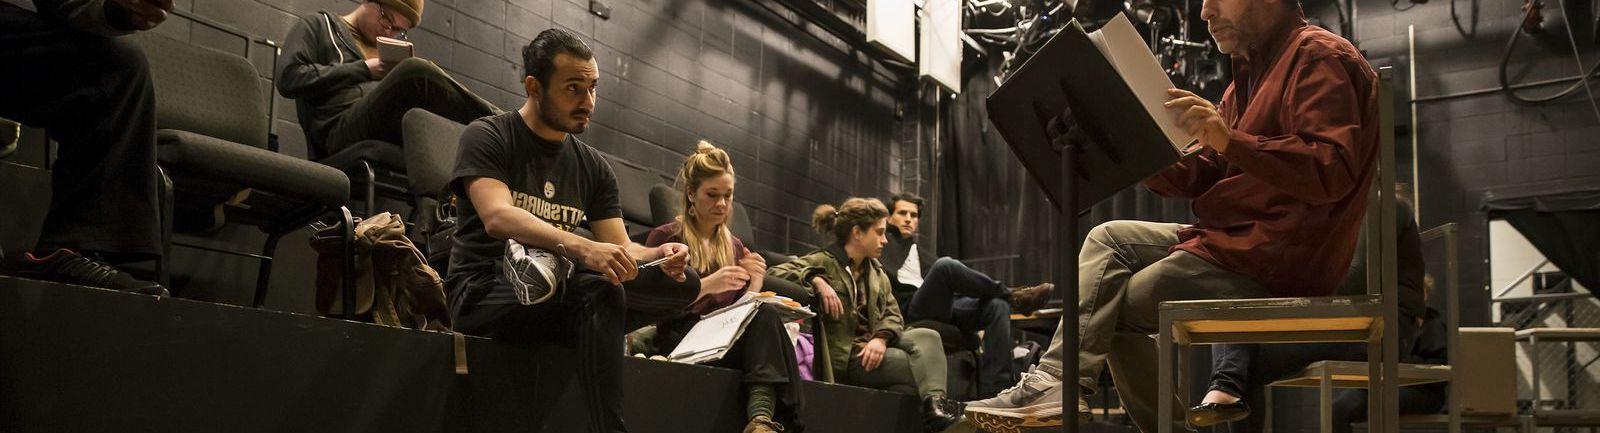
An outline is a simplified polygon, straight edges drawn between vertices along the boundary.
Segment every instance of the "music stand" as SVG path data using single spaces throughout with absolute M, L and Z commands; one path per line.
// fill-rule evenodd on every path
M 1059 257 L 1077 257 L 1079 237 L 1078 217 L 1099 202 L 1177 162 L 1182 155 L 1173 146 L 1108 59 L 1096 47 L 1075 19 L 1066 25 L 985 100 L 989 118 L 1021 162 L 1063 215 L 1067 253 Z M 1063 384 L 1078 374 L 1079 327 L 1077 319 L 1078 265 L 1075 260 L 1059 260 L 1066 268 L 1057 273 L 1063 312 Z M 1088 144 L 1062 138 L 1048 130 L 1052 120 L 1070 107 L 1079 128 L 1089 137 Z M 1076 385 L 1063 393 L 1063 413 L 1069 398 L 1075 402 L 1081 392 Z M 1063 432 L 1078 432 L 1077 417 L 1063 423 Z

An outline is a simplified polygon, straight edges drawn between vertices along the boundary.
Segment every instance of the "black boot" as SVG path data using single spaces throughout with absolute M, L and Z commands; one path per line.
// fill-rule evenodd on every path
M 924 397 L 922 403 L 922 407 L 925 431 L 931 433 L 941 432 L 959 421 L 965 408 L 963 403 L 950 399 L 941 393 Z

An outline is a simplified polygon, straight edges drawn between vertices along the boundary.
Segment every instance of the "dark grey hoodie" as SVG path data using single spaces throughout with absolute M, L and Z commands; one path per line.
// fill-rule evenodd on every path
M 305 133 L 309 150 L 313 157 L 326 156 L 325 141 L 333 127 L 337 125 L 346 110 L 371 91 L 378 84 L 366 65 L 353 36 L 340 17 L 325 11 L 300 17 L 284 41 L 283 54 L 276 72 L 275 82 L 280 95 L 295 100 L 299 121 Z

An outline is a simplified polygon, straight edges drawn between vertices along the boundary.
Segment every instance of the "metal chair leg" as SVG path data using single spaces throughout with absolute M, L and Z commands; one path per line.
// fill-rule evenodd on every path
M 343 297 L 342 312 L 346 320 L 354 320 L 356 299 L 355 298 L 354 220 L 351 213 L 347 207 L 340 206 L 341 242 L 342 246 L 341 261 L 341 296 Z
M 1274 408 L 1273 401 L 1274 387 L 1269 384 L 1262 388 L 1265 409 L 1264 407 L 1263 433 L 1273 433 L 1274 425 L 1274 417 L 1273 412 Z
M 171 249 L 173 240 L 175 207 L 175 195 L 173 183 L 164 169 L 157 165 L 159 193 L 158 198 L 159 204 L 161 231 L 161 256 L 157 259 L 155 264 L 158 277 L 158 283 L 172 291 L 170 280 L 170 271 Z
M 270 279 L 270 275 L 272 270 L 273 258 L 277 244 L 284 233 L 275 231 L 268 232 L 268 236 L 264 246 L 259 268 L 258 273 L 257 285 L 252 306 L 260 309 L 264 304 Z
M 1158 322 L 1157 346 L 1158 350 L 1158 415 L 1157 419 L 1158 427 L 1158 433 L 1172 433 L 1174 382 L 1173 349 L 1183 350 L 1187 348 L 1175 348 L 1172 339 L 1172 322 L 1165 317 L 1165 313 L 1161 313 Z
M 1333 433 L 1332 399 L 1332 381 L 1331 370 L 1324 368 L 1319 383 L 1319 431 L 1323 433 Z
M 369 217 L 374 214 L 375 210 L 376 192 L 376 179 L 375 172 L 371 165 L 368 161 L 362 160 L 360 162 L 361 166 L 364 171 L 365 187 L 365 215 Z

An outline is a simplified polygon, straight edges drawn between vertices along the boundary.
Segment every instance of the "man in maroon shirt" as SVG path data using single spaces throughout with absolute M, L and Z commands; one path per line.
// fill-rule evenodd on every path
M 1192 199 L 1195 225 L 1124 221 L 1107 222 L 1091 230 L 1080 254 L 1080 365 L 1077 383 L 1086 393 L 1093 390 L 1106 360 L 1123 404 L 1142 431 L 1157 430 L 1156 348 L 1147 335 L 1155 333 L 1159 303 L 1176 300 L 1330 295 L 1346 274 L 1354 252 L 1379 139 L 1376 74 L 1351 43 L 1323 29 L 1306 25 L 1298 0 L 1204 0 L 1202 14 L 1220 51 L 1233 57 L 1234 78 L 1219 107 L 1187 91 L 1173 89 L 1167 107 L 1180 115 L 1180 123 L 1205 149 L 1146 180 L 1145 186 L 1162 195 Z M 992 431 L 1013 431 L 1021 427 L 1060 425 L 1062 415 L 1061 327 L 1044 359 L 1015 387 L 994 398 L 968 404 L 968 418 Z M 1078 418 L 1086 416 L 1086 405 L 1079 399 Z

